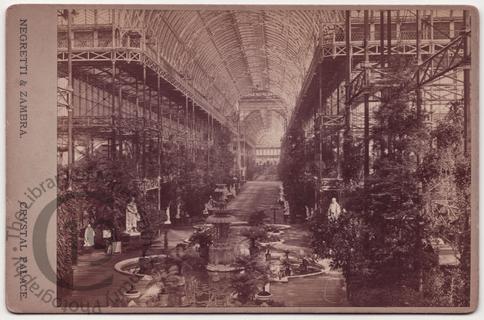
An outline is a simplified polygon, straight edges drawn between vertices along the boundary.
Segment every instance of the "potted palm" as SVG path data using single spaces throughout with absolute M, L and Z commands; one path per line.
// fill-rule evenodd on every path
M 209 248 L 212 243 L 213 236 L 212 233 L 212 229 L 208 228 L 206 228 L 197 231 L 190 236 L 189 240 L 190 244 L 195 245 L 193 244 L 198 244 L 199 246 L 199 252 L 200 258 L 202 258 L 205 263 L 207 263 L 209 258 Z
M 262 228 L 258 227 L 252 227 L 244 229 L 241 233 L 241 235 L 245 237 L 249 240 L 249 248 L 250 256 L 255 256 L 258 252 L 258 250 L 257 241 L 265 239 L 267 235 L 266 231 Z
M 231 285 L 234 290 L 233 296 L 242 304 L 247 304 L 250 300 L 263 301 L 271 300 L 272 295 L 265 290 L 265 285 L 268 281 L 268 267 L 264 264 L 259 263 L 256 259 L 250 256 L 246 256 L 242 257 L 238 257 L 235 263 L 242 271 L 233 277 L 231 281 Z M 262 287 L 262 290 L 258 289 Z

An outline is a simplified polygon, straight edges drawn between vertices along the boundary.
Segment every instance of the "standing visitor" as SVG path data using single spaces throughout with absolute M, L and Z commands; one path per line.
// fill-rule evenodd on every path
M 105 251 L 106 255 L 111 255 L 112 253 L 112 232 L 110 228 L 106 225 L 104 225 L 104 227 L 102 231 L 102 235 L 105 245 Z
M 310 220 L 311 216 L 310 218 L 310 209 L 306 204 L 305 209 L 306 219 L 307 221 Z
M 265 255 L 265 258 L 267 262 L 270 261 L 271 257 L 271 254 L 270 247 L 267 247 Z

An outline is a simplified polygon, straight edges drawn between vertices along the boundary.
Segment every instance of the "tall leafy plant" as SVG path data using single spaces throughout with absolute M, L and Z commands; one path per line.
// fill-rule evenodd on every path
M 464 151 L 464 121 L 462 101 L 455 101 L 449 105 L 449 111 L 432 132 L 433 148 L 425 155 L 419 170 L 419 176 L 425 187 L 428 202 L 427 209 L 433 237 L 442 239 L 453 248 L 459 260 L 459 269 L 455 272 L 453 281 L 460 281 L 461 285 L 452 293 L 446 292 L 450 299 L 456 305 L 465 306 L 469 304 L 470 286 L 470 213 L 471 167 L 470 156 Z

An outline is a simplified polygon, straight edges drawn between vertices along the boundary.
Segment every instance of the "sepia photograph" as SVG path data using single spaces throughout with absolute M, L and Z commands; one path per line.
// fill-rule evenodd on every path
M 365 308 L 401 308 L 398 312 L 411 312 L 417 308 L 453 308 L 454 312 L 468 312 L 472 306 L 471 288 L 478 280 L 471 277 L 472 256 L 471 234 L 477 232 L 477 167 L 470 164 L 477 151 L 472 117 L 477 115 L 475 80 L 477 37 L 478 11 L 471 7 L 273 6 L 173 6 L 168 7 L 76 6 L 57 8 L 57 170 L 56 259 L 55 266 L 57 307 L 69 312 L 94 312 L 99 308 L 134 308 L 141 312 L 216 312 L 318 312 Z

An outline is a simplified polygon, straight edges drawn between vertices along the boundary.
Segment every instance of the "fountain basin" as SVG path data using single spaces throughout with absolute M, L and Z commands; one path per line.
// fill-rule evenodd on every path
M 208 270 L 206 271 L 215 272 L 230 272 L 239 271 L 243 269 L 244 268 L 229 265 L 221 264 L 208 264 L 206 268 Z
M 271 247 L 281 244 L 285 243 L 284 242 L 284 239 L 280 239 L 279 241 L 265 242 L 258 241 L 260 242 L 258 242 L 260 246 L 264 247 L 264 248 L 268 246 L 272 246 Z
M 276 228 L 281 231 L 284 230 L 290 229 L 291 227 L 290 225 L 284 224 L 268 224 L 268 226 L 271 226 Z
M 114 265 L 114 269 L 118 272 L 122 274 L 130 276 L 135 275 L 142 278 L 142 277 L 149 276 L 149 275 L 144 274 L 137 272 L 136 271 L 136 266 L 138 266 L 141 258 L 165 258 L 168 256 L 166 255 L 161 254 L 159 255 L 152 255 L 144 257 L 136 257 L 120 261 Z

